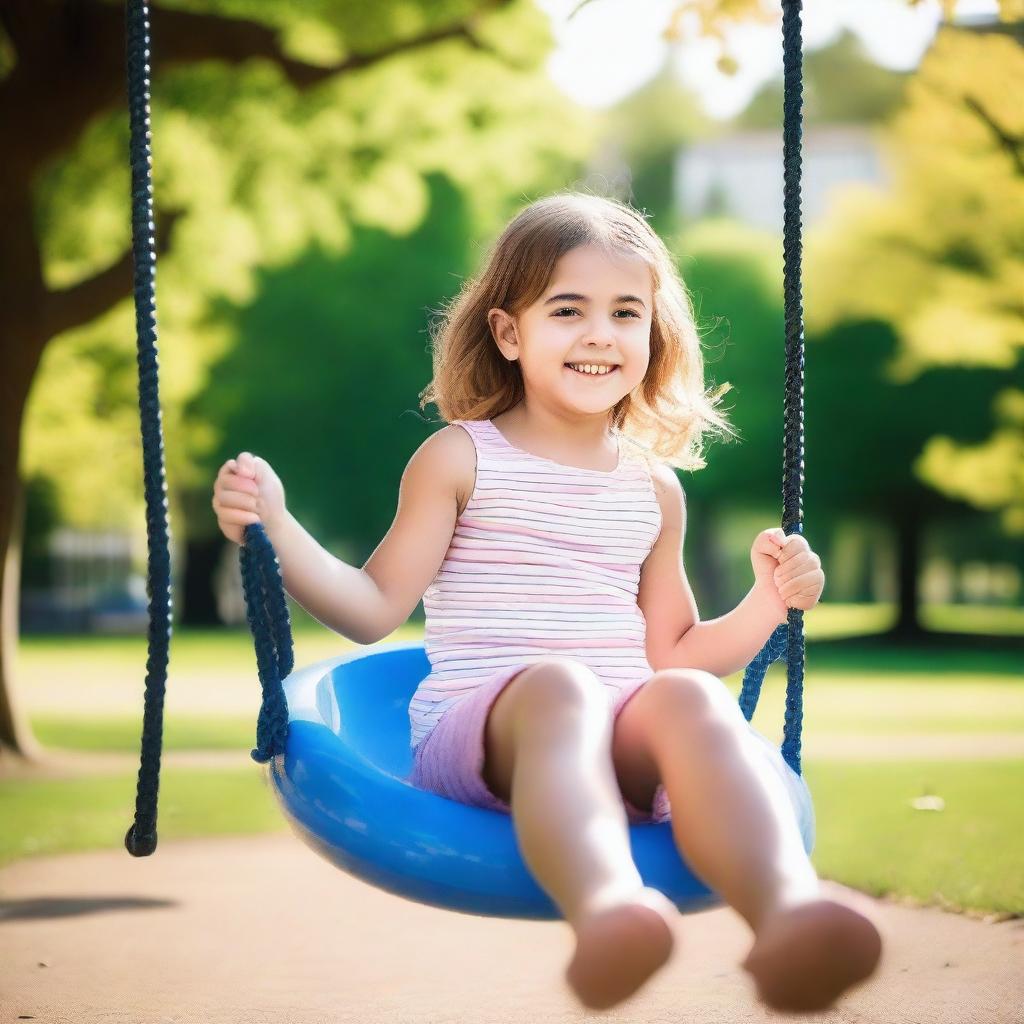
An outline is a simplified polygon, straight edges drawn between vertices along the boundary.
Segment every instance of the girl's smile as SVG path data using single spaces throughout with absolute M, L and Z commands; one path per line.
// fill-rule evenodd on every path
M 617 366 L 604 369 L 593 372 L 582 369 L 575 369 L 569 364 L 565 364 L 564 369 L 573 376 L 579 376 L 597 379 L 611 377 L 620 371 Z M 579 365 L 589 365 L 587 364 L 576 364 Z

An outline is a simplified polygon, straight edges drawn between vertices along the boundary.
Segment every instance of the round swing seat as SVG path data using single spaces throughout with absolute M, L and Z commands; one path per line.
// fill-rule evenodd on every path
M 422 643 L 390 644 L 326 660 L 292 672 L 283 682 L 288 709 L 289 729 L 284 753 L 266 762 L 272 788 L 290 825 L 309 846 L 346 872 L 387 891 L 429 905 L 477 915 L 544 920 L 562 919 L 558 908 L 531 875 L 519 852 L 511 818 L 507 813 L 469 806 L 415 787 L 406 780 L 413 766 L 407 705 L 430 666 Z M 718 905 L 721 899 L 693 875 L 675 848 L 670 823 L 636 823 L 629 826 L 633 856 L 646 885 L 659 889 L 684 913 Z M 808 853 L 813 842 L 813 817 L 800 823 Z

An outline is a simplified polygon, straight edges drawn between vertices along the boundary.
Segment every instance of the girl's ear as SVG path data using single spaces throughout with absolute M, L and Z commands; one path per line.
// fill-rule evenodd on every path
M 503 355 L 508 359 L 518 358 L 518 339 L 514 321 L 508 313 L 499 308 L 492 308 L 488 313 L 488 320 L 492 335 Z

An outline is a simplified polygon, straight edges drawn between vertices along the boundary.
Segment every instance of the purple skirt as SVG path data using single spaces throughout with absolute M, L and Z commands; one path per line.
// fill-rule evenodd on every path
M 520 664 L 503 670 L 468 694 L 445 712 L 429 734 L 415 749 L 412 770 L 407 781 L 419 788 L 466 804 L 511 814 L 511 806 L 488 789 L 483 777 L 486 723 L 492 706 L 507 684 L 530 664 Z M 664 786 L 659 784 L 655 792 L 651 810 L 645 812 L 622 797 L 630 823 L 666 821 L 670 819 L 670 809 Z M 642 683 L 620 693 L 611 708 L 615 719 L 626 703 L 641 687 Z
M 511 814 L 511 806 L 489 789 L 483 777 L 486 722 L 492 706 L 506 685 L 530 664 L 520 664 L 502 670 L 448 709 L 426 737 L 415 749 L 412 769 L 406 781 L 417 788 L 469 805 Z M 783 759 L 779 747 L 758 732 L 748 723 L 749 731 L 756 740 L 767 770 L 774 772 L 782 779 L 798 822 L 806 815 L 809 796 L 805 783 Z M 649 812 L 637 807 L 622 796 L 629 824 L 671 821 L 671 810 L 664 784 L 658 784 Z M 631 698 L 643 688 L 645 680 L 620 692 L 612 704 L 613 723 Z

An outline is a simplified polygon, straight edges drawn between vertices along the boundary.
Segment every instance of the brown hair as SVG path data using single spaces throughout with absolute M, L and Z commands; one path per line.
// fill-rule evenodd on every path
M 656 458 L 683 470 L 705 467 L 700 448 L 706 432 L 736 433 L 715 407 L 732 385 L 724 383 L 713 392 L 705 392 L 703 357 L 690 297 L 669 250 L 639 212 L 618 200 L 568 190 L 534 201 L 513 218 L 496 242 L 480 274 L 468 279 L 431 328 L 433 347 L 433 379 L 420 395 L 420 408 L 433 401 L 446 421 L 491 419 L 517 404 L 525 395 L 519 361 L 507 362 L 494 341 L 488 322 L 488 309 L 499 307 L 514 316 L 538 299 L 549 283 L 559 257 L 580 246 L 591 245 L 642 258 L 652 270 L 654 296 L 648 369 L 642 383 L 611 409 L 611 426 L 639 447 L 646 458 Z

